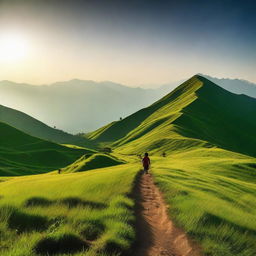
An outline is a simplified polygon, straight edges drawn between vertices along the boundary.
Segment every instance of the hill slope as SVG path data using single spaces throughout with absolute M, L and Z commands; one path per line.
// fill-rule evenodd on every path
M 42 255 L 77 255 L 105 256 L 118 255 L 113 250 L 121 253 L 129 249 L 135 237 L 133 209 L 135 204 L 129 196 L 132 192 L 133 184 L 137 171 L 136 164 L 130 164 L 123 167 L 117 166 L 110 168 L 77 173 L 73 173 L 60 175 L 56 173 L 19 177 L 14 177 L 0 183 L 0 209 L 1 239 L 0 256 L 17 255 L 35 256 Z
M 67 165 L 74 161 L 82 155 L 88 152 L 92 152 L 90 150 L 80 149 L 74 149 L 36 138 L 26 134 L 6 124 L 0 122 L 0 135 L 1 133 L 0 142 L 0 176 L 6 176 L 19 175 L 40 173 L 49 171 L 54 170 Z
M 229 256 L 252 256 L 256 255 L 255 239 L 256 235 L 255 202 L 256 195 L 255 176 L 256 159 L 249 156 L 256 156 L 256 100 L 247 96 L 230 93 L 208 80 L 200 76 L 194 76 L 157 102 L 147 108 L 141 110 L 121 121 L 112 123 L 86 136 L 98 143 L 104 143 L 115 148 L 114 152 L 125 154 L 141 153 L 146 151 L 150 152 L 152 166 L 150 170 L 167 203 L 169 216 L 174 219 L 191 236 L 201 244 L 205 255 L 214 256 L 224 255 Z M 163 157 L 159 157 L 164 152 L 168 153 Z
M 50 127 L 38 120 L 20 111 L 13 109 L 0 105 L 0 121 L 5 123 L 18 129 L 30 135 L 46 140 L 52 141 L 56 143 L 69 144 L 74 144 L 82 146 L 88 145 L 90 143 L 82 137 L 72 135 L 57 129 Z
M 75 172 L 79 172 L 96 169 L 123 164 L 125 163 L 125 162 L 111 155 L 104 154 L 100 153 L 97 153 L 92 155 L 90 154 L 85 155 L 80 158 L 76 161 L 70 165 L 62 169 L 62 172 L 68 172 L 66 173 Z
M 135 113 L 120 121 L 112 123 L 94 132 L 87 135 L 89 139 L 99 143 L 105 142 L 110 143 L 120 151 L 128 153 L 136 153 L 146 151 L 157 152 L 164 151 L 181 150 L 199 145 L 207 147 L 212 146 L 216 146 L 253 156 L 256 156 L 256 150 L 255 146 L 256 140 L 255 132 L 256 128 L 256 100 L 247 96 L 234 94 L 225 90 L 203 77 L 196 75 L 178 87 L 172 92 L 150 106 Z

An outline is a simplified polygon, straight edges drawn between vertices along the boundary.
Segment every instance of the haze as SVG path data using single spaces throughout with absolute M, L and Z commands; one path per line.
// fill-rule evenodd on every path
M 256 41 L 255 31 L 256 19 L 254 14 L 255 4 L 251 1 L 122 1 L 63 1 L 24 0 L 14 1 L 0 0 L 0 38 L 17 38 L 6 46 L 0 45 L 2 52 L 0 60 L 0 80 L 7 80 L 37 84 L 44 84 L 76 78 L 99 81 L 109 80 L 132 86 L 150 84 L 162 84 L 190 77 L 196 73 L 203 73 L 219 77 L 242 78 L 256 83 L 256 53 L 255 49 Z M 12 43 L 14 47 L 8 47 Z M 23 41 L 23 45 L 18 44 Z

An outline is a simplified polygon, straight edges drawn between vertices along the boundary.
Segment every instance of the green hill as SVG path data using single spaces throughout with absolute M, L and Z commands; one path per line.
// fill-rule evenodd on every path
M 98 153 L 91 155 L 92 154 L 88 154 L 83 156 L 73 163 L 65 168 L 62 169 L 63 172 L 69 172 L 67 173 L 74 172 L 80 172 L 95 169 L 123 164 L 126 163 L 122 161 L 113 156 L 105 154 L 99 153 Z
M 120 121 L 112 123 L 98 130 L 87 135 L 89 139 L 98 143 L 106 143 L 110 144 L 114 147 L 118 147 L 118 151 L 125 153 L 141 153 L 145 151 L 149 151 L 159 153 L 165 151 L 182 150 L 200 145 L 206 147 L 212 147 L 216 146 L 237 152 L 253 156 L 256 156 L 256 139 L 255 135 L 256 125 L 256 99 L 243 95 L 237 95 L 229 92 L 221 88 L 203 77 L 196 75 L 178 87 L 172 92 L 152 105 L 137 112 Z
M 65 132 L 48 126 L 42 122 L 20 111 L 0 105 L 0 122 L 3 122 L 20 130 L 28 134 L 42 139 L 51 141 L 56 143 L 69 144 L 74 144 L 82 146 L 88 145 L 93 146 L 87 140 L 79 136 L 72 135 Z
M 111 154 L 98 153 L 69 145 L 65 147 L 27 135 L 5 124 L 0 123 L 0 133 L 4 135 L 0 140 L 0 157 L 1 175 L 16 175 L 45 172 L 63 166 L 61 175 L 56 172 L 22 177 L 0 177 L 0 229 L 1 239 L 0 254 L 4 256 L 11 255 L 21 256 L 52 255 L 89 255 L 96 256 L 133 255 L 132 247 L 136 238 L 134 185 L 142 164 L 135 154 L 149 151 L 152 165 L 150 171 L 166 202 L 169 216 L 193 238 L 198 242 L 207 256 L 256 256 L 256 160 L 255 141 L 256 119 L 255 115 L 256 105 L 255 99 L 241 95 L 236 95 L 228 92 L 201 76 L 194 76 L 163 98 L 151 105 L 120 121 L 111 123 L 85 136 L 100 147 L 110 147 L 114 149 Z M 160 156 L 166 151 L 165 157 Z
M 150 170 L 154 177 L 155 182 L 163 193 L 165 200 L 169 207 L 169 215 L 201 245 L 205 254 L 211 256 L 239 256 L 252 256 L 256 255 L 255 241 L 256 237 L 256 184 L 256 99 L 243 95 L 237 95 L 229 92 L 203 77 L 196 75 L 178 87 L 172 92 L 147 108 L 143 109 L 120 121 L 112 123 L 87 135 L 92 141 L 114 148 L 114 152 L 131 155 L 148 151 L 151 157 L 152 166 Z M 159 157 L 165 151 L 167 157 Z
M 67 147 L 43 140 L 26 134 L 6 124 L 0 122 L 0 175 L 3 176 L 22 175 L 40 173 L 49 171 L 54 170 L 67 165 L 74 161 L 82 155 L 89 152 L 93 152 L 91 150 L 81 149 L 75 149 Z

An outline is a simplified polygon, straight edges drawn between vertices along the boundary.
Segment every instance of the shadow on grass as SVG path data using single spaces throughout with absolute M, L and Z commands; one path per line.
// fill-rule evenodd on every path
M 47 229 L 49 225 L 49 221 L 47 217 L 43 216 L 30 214 L 23 212 L 20 210 L 14 207 L 10 206 L 5 206 L 0 209 L 0 212 L 5 214 L 5 218 L 7 223 L 8 228 L 16 230 L 18 234 L 19 233 L 33 231 L 42 231 Z
M 244 227 L 229 221 L 222 218 L 218 216 L 214 215 L 210 213 L 205 213 L 201 218 L 200 222 L 204 224 L 202 225 L 209 226 L 213 226 L 217 228 L 225 225 L 229 226 L 233 228 L 237 231 L 243 233 L 249 233 L 255 236 L 256 236 L 256 230 L 248 228 L 249 227 Z
M 38 242 L 34 248 L 35 252 L 40 255 L 45 255 L 64 254 L 68 254 L 75 253 L 89 249 L 90 245 L 79 237 L 73 234 L 61 234 L 58 236 L 54 236 L 46 237 L 42 239 Z
M 83 227 L 81 232 L 80 233 L 86 240 L 93 241 L 97 239 L 103 234 L 105 230 L 105 225 L 99 220 L 96 219 L 92 220 L 88 220 L 84 221 L 84 227 Z
M 124 249 L 121 244 L 120 244 L 113 239 L 108 239 L 105 243 L 104 247 L 102 249 L 103 252 L 109 254 L 113 254 L 117 255 L 116 254 L 121 256 L 125 255 L 129 255 L 124 251 Z
M 107 205 L 103 203 L 91 201 L 89 200 L 84 200 L 78 197 L 68 197 L 57 200 L 51 200 L 41 197 L 33 197 L 28 199 L 24 202 L 24 206 L 27 207 L 38 207 L 38 206 L 42 207 L 46 207 L 50 206 L 54 204 L 61 204 L 66 206 L 69 208 L 73 208 L 81 206 L 84 207 L 89 207 L 95 209 L 103 209 L 107 207 Z
M 24 202 L 24 206 L 27 207 L 37 207 L 35 206 L 47 207 L 53 204 L 54 202 L 48 199 L 41 197 L 34 197 L 30 198 Z
M 106 206 L 106 204 L 98 202 L 91 201 L 87 200 L 84 200 L 78 197 L 69 197 L 62 199 L 58 200 L 59 203 L 64 205 L 70 208 L 78 207 L 78 206 L 94 208 L 95 209 L 104 209 Z
M 197 229 L 188 232 L 191 236 L 200 241 L 207 239 L 209 243 L 213 246 L 212 250 L 214 250 L 215 255 L 231 255 L 230 252 L 232 252 L 232 255 L 244 255 L 244 251 L 248 253 L 245 255 L 255 255 L 255 244 L 256 230 L 249 229 L 231 222 L 209 213 L 205 213 L 199 221 L 199 223 L 202 222 L 204 226 L 202 229 L 199 225 Z M 239 240 L 239 243 L 236 242 Z

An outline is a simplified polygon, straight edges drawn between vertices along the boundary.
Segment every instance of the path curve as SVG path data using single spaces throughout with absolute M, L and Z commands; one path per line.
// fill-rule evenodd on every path
M 137 178 L 139 179 L 135 189 L 136 209 L 137 220 L 136 224 L 137 232 L 137 240 L 135 252 L 135 256 L 202 256 L 200 248 L 192 241 L 187 237 L 186 233 L 179 228 L 177 228 L 169 218 L 167 214 L 167 208 L 165 203 L 159 190 L 154 183 L 151 174 L 142 174 Z

